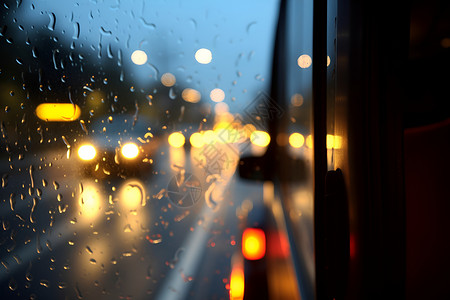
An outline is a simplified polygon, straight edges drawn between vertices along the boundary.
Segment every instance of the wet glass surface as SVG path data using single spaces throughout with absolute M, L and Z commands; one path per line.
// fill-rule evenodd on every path
M 206 1 L 184 2 L 123 1 L 54 1 L 6 1 L 0 8 L 0 96 L 1 112 L 0 165 L 2 180 L 0 210 L 0 294 L 6 299 L 229 299 L 232 254 L 240 251 L 240 237 L 249 211 L 262 205 L 263 189 L 260 183 L 242 182 L 235 174 L 242 154 L 263 154 L 271 137 L 266 133 L 264 118 L 255 114 L 254 108 L 268 99 L 277 2 L 231 1 L 220 4 Z M 310 102 L 309 96 L 299 94 L 311 84 L 307 82 L 299 90 L 289 89 L 291 104 L 297 109 L 291 117 L 292 129 L 306 138 L 309 134 L 310 106 L 300 107 Z M 311 54 L 310 48 L 296 55 L 293 64 L 298 72 L 308 60 L 300 62 L 299 54 Z M 293 151 L 300 155 L 309 150 L 293 138 Z M 312 206 L 304 209 L 312 213 Z

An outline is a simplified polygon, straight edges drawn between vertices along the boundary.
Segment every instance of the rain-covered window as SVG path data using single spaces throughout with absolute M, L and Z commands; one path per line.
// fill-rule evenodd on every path
M 270 118 L 260 112 L 261 106 L 273 101 L 270 96 L 274 43 L 279 5 L 278 1 L 105 1 L 36 1 L 19 0 L 2 2 L 0 9 L 0 161 L 2 185 L 0 191 L 0 299 L 220 299 L 239 298 L 244 288 L 243 275 L 242 238 L 245 227 L 263 227 L 263 221 L 249 218 L 275 192 L 271 184 L 241 179 L 238 174 L 241 157 L 264 155 L 271 140 L 290 149 L 292 156 L 311 162 L 310 112 L 311 108 L 311 4 L 292 8 L 299 12 L 289 32 L 289 61 L 286 104 L 277 113 L 289 123 L 288 130 L 276 137 L 269 135 Z M 307 241 L 302 249 L 312 259 L 312 208 L 311 181 L 304 180 L 291 191 L 292 201 L 290 216 Z M 289 251 L 287 235 L 282 232 L 271 236 L 266 233 L 267 253 L 278 253 L 280 259 L 286 258 Z M 312 278 L 313 261 L 309 260 L 307 277 Z

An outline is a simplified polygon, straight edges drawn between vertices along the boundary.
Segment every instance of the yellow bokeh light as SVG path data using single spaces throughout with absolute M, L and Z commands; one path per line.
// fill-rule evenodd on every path
M 302 134 L 298 133 L 292 133 L 289 137 L 289 143 L 292 147 L 296 148 L 300 148 L 304 145 L 305 141 L 304 137 Z
M 145 193 L 145 189 L 139 181 L 134 180 L 125 183 L 120 189 L 120 203 L 125 209 L 134 210 L 140 207 L 145 206 L 146 203 L 145 198 L 146 197 Z
M 222 102 L 220 102 L 216 104 L 215 103 L 214 110 L 216 114 L 221 116 L 229 112 L 229 107 L 226 103 Z
M 308 135 L 306 139 L 306 146 L 311 149 L 313 148 L 313 144 L 312 135 Z
M 187 88 L 183 90 L 182 95 L 183 100 L 187 101 L 185 102 L 195 103 L 199 102 L 201 98 L 201 94 L 197 90 L 189 88 Z
M 193 147 L 198 148 L 202 147 L 204 145 L 204 141 L 203 136 L 201 133 L 195 132 L 190 137 L 190 143 Z
M 185 143 L 185 138 L 183 134 L 179 132 L 175 132 L 171 134 L 170 134 L 168 138 L 168 143 L 169 141 L 170 146 L 177 148 L 178 148 L 182 147 Z
M 257 146 L 264 147 L 268 146 L 270 142 L 270 136 L 267 132 L 263 131 L 260 131 L 256 130 L 251 133 L 250 139 L 251 143 Z
M 331 60 L 330 56 L 327 56 L 327 67 L 331 64 Z
M 197 50 L 195 54 L 195 57 L 196 61 L 202 64 L 209 64 L 212 60 L 212 54 L 210 50 L 205 48 L 200 48 L 202 49 Z
M 62 122 L 73 121 L 78 119 L 81 113 L 80 107 L 78 105 L 69 103 L 44 103 L 39 105 L 38 105 L 35 111 L 38 118 L 45 121 L 50 122 L 57 122 L 55 121 Z
M 146 63 L 148 58 L 147 59 L 147 55 L 144 51 L 140 50 L 136 50 L 132 53 L 131 58 L 132 62 L 137 65 L 142 65 Z
M 225 98 L 225 94 L 223 90 L 218 88 L 214 88 L 210 93 L 210 97 L 212 101 L 217 102 L 222 102 Z
M 210 144 L 214 142 L 216 138 L 214 131 L 210 130 L 208 130 L 203 133 L 203 139 L 205 144 Z
M 125 158 L 129 159 L 133 159 L 137 157 L 139 153 L 139 149 L 137 145 L 133 143 L 128 143 L 124 145 L 123 145 L 121 149 L 121 153 Z
M 312 63 L 312 59 L 309 55 L 305 54 L 304 54 L 300 56 L 299 57 L 297 61 L 299 67 L 302 68 L 308 68 L 310 67 Z
M 161 82 L 164 86 L 169 87 L 173 86 L 176 82 L 176 79 L 174 75 L 170 73 L 164 73 L 161 77 Z
M 242 267 L 234 267 L 232 270 L 230 277 L 230 300 L 242 300 L 244 296 L 245 282 L 244 272 Z
M 333 136 L 335 135 L 328 134 L 326 138 L 326 145 L 327 149 L 340 149 L 342 146 L 342 137 L 338 136 Z
M 84 189 L 80 196 L 80 200 L 79 202 L 81 215 L 90 219 L 98 216 L 101 208 L 100 192 L 95 185 L 88 185 L 83 187 Z
M 89 144 L 85 144 L 87 145 L 82 145 L 78 150 L 78 155 L 80 158 L 81 159 L 87 161 L 94 159 L 96 155 L 96 150 L 94 146 Z

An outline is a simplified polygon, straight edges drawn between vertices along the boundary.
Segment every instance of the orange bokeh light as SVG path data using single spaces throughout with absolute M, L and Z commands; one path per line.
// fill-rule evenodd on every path
M 242 253 L 245 258 L 249 260 L 257 260 L 262 258 L 265 256 L 266 248 L 266 239 L 264 231 L 260 229 L 256 228 L 248 228 L 243 232 L 242 239 Z

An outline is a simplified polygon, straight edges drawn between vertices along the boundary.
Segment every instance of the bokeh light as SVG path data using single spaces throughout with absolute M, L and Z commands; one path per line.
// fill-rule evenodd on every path
M 182 95 L 183 100 L 187 101 L 185 102 L 195 103 L 199 102 L 201 98 L 201 93 L 196 90 L 191 88 L 187 88 L 183 90 Z
M 147 59 L 147 55 L 144 51 L 140 50 L 136 50 L 132 53 L 131 58 L 132 62 L 137 65 L 142 65 L 146 63 L 148 58 Z
M 128 143 L 124 145 L 123 145 L 121 149 L 121 152 L 124 157 L 128 159 L 133 159 L 137 157 L 139 153 L 139 149 L 137 145 L 133 143 Z
M 168 138 L 168 143 L 169 141 L 170 146 L 177 148 L 178 148 L 182 147 L 185 143 L 185 138 L 183 134 L 179 132 L 175 132 L 171 134 L 170 134 Z
M 312 59 L 309 55 L 305 54 L 301 55 L 300 55 L 297 61 L 299 67 L 305 69 L 310 67 L 312 63 Z
M 161 82 L 164 86 L 169 87 L 173 86 L 176 82 L 176 79 L 174 75 L 170 73 L 164 73 L 161 77 Z
M 292 147 L 297 148 L 301 148 L 304 144 L 305 140 L 303 135 L 299 133 L 292 133 L 289 137 L 289 142 Z
M 250 139 L 251 143 L 257 146 L 264 147 L 268 146 L 270 142 L 270 136 L 267 132 L 263 131 L 260 131 L 256 130 L 251 133 Z
M 82 160 L 87 161 L 94 159 L 96 155 L 96 150 L 94 146 L 89 144 L 85 144 L 87 145 L 82 145 L 78 150 L 78 155 Z
M 197 50 L 195 54 L 195 58 L 197 61 L 198 62 L 202 64 L 209 64 L 212 60 L 212 54 L 210 50 L 205 48 L 200 48 L 202 49 Z
M 212 101 L 217 102 L 222 102 L 225 98 L 225 94 L 223 90 L 218 88 L 214 88 L 210 93 L 210 97 Z
M 193 147 L 198 148 L 202 147 L 204 145 L 204 141 L 202 133 L 196 132 L 190 136 L 190 143 Z

